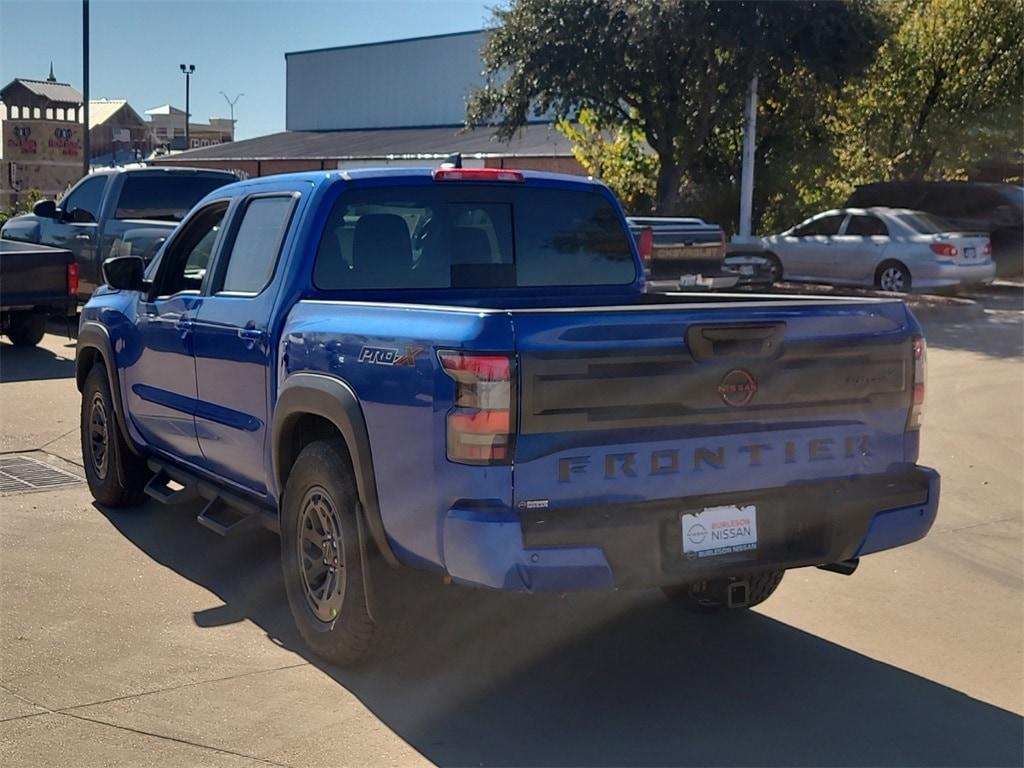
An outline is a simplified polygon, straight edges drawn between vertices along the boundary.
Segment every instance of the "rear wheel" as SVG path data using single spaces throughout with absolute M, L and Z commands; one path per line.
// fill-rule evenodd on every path
M 911 276 L 909 270 L 904 264 L 894 261 L 889 261 L 881 264 L 876 272 L 876 287 L 883 291 L 898 292 L 909 292 L 911 288 Z
M 41 340 L 45 332 L 47 318 L 46 314 L 23 313 L 11 319 L 11 323 L 6 333 L 12 344 L 19 347 L 29 347 L 37 345 Z
M 674 603 L 689 611 L 699 613 L 714 613 L 733 608 L 748 608 L 756 606 L 768 599 L 780 584 L 784 575 L 784 571 L 768 571 L 745 577 L 741 576 L 718 579 L 662 588 L 663 593 Z M 745 582 L 746 589 L 742 590 Z
M 289 605 L 299 632 L 314 654 L 332 663 L 350 665 L 365 659 L 375 645 L 376 626 L 369 612 L 357 520 L 358 510 L 355 480 L 344 444 L 339 438 L 313 442 L 301 451 L 288 477 L 282 506 L 281 537 L 283 573 Z
M 90 490 L 95 500 L 107 506 L 115 508 L 136 505 L 144 499 L 144 489 L 150 474 L 143 459 L 131 452 L 118 426 L 108 379 L 103 363 L 93 365 L 87 376 L 82 395 L 81 420 L 80 428 L 84 469 Z

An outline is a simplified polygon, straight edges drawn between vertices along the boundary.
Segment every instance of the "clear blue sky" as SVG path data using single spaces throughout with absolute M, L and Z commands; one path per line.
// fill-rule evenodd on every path
M 237 139 L 284 130 L 285 78 L 284 52 L 483 28 L 498 0 L 335 0 L 328 2 L 307 2 L 303 0 L 91 0 L 91 98 L 126 98 L 138 112 L 169 102 L 184 109 L 184 79 L 178 64 L 193 63 L 197 70 L 191 81 L 191 110 L 194 122 L 229 115 L 228 105 L 218 91 L 246 94 L 236 103 Z M 82 90 L 81 0 L 0 0 L 0 87 L 16 77 L 46 79 L 52 58 L 56 78 Z

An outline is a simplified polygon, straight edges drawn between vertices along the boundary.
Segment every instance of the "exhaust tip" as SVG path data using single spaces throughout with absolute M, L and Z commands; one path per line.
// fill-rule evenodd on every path
M 859 564 L 859 558 L 852 558 L 847 560 L 834 563 L 818 565 L 819 569 L 844 575 L 853 575 Z

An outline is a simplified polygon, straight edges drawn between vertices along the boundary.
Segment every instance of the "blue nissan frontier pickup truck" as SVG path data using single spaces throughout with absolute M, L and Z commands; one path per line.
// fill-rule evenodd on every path
M 435 571 L 457 582 L 503 590 L 560 591 L 657 587 L 682 607 L 704 612 L 754 606 L 772 594 L 787 569 L 813 565 L 849 575 L 863 555 L 913 542 L 928 533 L 937 512 L 940 477 L 917 463 L 925 380 L 925 343 L 918 323 L 901 300 L 644 291 L 643 269 L 623 213 L 607 187 L 584 178 L 507 170 L 444 168 L 305 173 L 248 180 L 215 189 L 189 213 L 148 266 L 136 255 L 108 259 L 102 286 L 82 312 L 76 357 L 85 471 L 94 499 L 110 508 L 136 505 L 147 495 L 166 503 L 203 502 L 198 522 L 225 536 L 259 524 L 279 531 L 287 596 L 297 627 L 314 653 L 337 663 L 353 663 L 373 651 L 376 635 L 368 559 L 375 551 L 388 563 Z

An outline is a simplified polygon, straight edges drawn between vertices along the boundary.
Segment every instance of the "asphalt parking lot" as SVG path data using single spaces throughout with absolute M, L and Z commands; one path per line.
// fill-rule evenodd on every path
M 930 312 L 924 321 L 930 347 L 928 399 L 921 460 L 943 474 L 943 501 L 931 536 L 912 546 L 866 558 L 852 578 L 807 569 L 789 573 L 776 595 L 755 611 L 711 619 L 680 614 L 656 592 L 534 597 L 482 592 L 442 584 L 438 578 L 377 567 L 390 634 L 374 663 L 351 672 L 332 668 L 306 655 L 286 608 L 274 535 L 259 532 L 226 541 L 194 523 L 195 509 L 166 509 L 153 503 L 124 512 L 95 507 L 83 483 L 0 496 L 0 763 L 4 766 L 497 765 L 1017 765 L 1024 763 L 1024 594 L 1022 570 L 1024 475 L 1024 308 L 1019 290 L 979 294 L 980 312 Z M 73 378 L 74 341 L 52 332 L 38 349 L 18 350 L 0 343 L 0 453 L 30 456 L 79 474 L 78 397 Z

